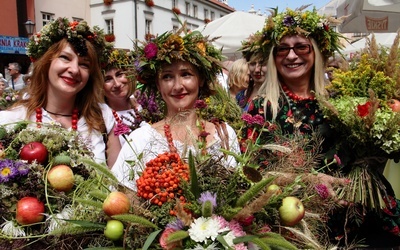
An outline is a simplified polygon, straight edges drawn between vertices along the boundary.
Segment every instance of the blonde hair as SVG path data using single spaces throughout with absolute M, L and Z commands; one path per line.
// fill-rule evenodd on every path
M 259 93 L 261 95 L 264 97 L 264 112 L 266 115 L 267 111 L 268 103 L 270 103 L 270 111 L 272 114 L 272 120 L 275 120 L 277 116 L 279 108 L 279 102 L 281 87 L 275 62 L 274 57 L 274 46 L 270 52 L 268 61 L 267 66 L 267 74 L 266 79 L 260 88 Z M 313 38 L 310 38 L 313 48 L 315 57 L 314 58 L 314 69 L 313 67 L 314 76 L 311 80 L 311 87 L 312 91 L 314 91 L 316 95 L 326 95 L 327 93 L 325 89 L 326 82 L 325 73 L 325 65 L 326 61 L 323 56 L 319 49 L 317 44 Z
M 248 69 L 248 65 L 246 59 L 243 58 L 236 60 L 233 62 L 229 71 L 228 78 L 228 84 L 229 88 L 231 88 L 235 86 L 239 89 L 244 89 L 248 87 L 248 73 L 249 75 Z

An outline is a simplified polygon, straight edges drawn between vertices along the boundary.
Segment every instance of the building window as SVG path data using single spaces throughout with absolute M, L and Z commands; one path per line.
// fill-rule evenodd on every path
M 186 8 L 186 14 L 188 15 L 192 14 L 190 12 L 190 2 L 186 2 L 185 4 Z
M 211 11 L 211 20 L 215 20 L 215 12 Z
M 152 34 L 152 20 L 146 19 L 145 22 L 145 30 L 146 34 Z
M 198 6 L 197 5 L 193 5 L 193 16 L 194 18 L 198 18 Z
M 173 0 L 172 3 L 172 8 L 178 7 L 178 0 Z
M 79 22 L 83 21 L 83 18 L 79 18 L 73 17 L 73 19 L 72 17 L 73 21 Z
M 54 14 L 44 13 L 42 13 L 42 20 L 43 26 L 44 26 L 51 21 L 54 20 Z
M 107 19 L 106 21 L 105 19 L 106 25 L 106 33 L 109 34 L 114 34 L 114 26 L 113 19 Z
M 208 18 L 208 10 L 206 9 L 204 9 L 204 18 Z

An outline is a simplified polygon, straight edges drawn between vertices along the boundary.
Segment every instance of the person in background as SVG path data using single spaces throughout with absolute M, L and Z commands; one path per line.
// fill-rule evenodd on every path
M 228 60 L 227 60 L 222 63 L 223 67 L 222 68 L 222 72 L 217 73 L 217 77 L 218 83 L 222 86 L 224 90 L 228 91 L 229 88 L 228 83 L 228 76 L 231 66 L 233 62 L 234 61 Z
M 7 82 L 4 78 L 0 78 L 0 99 L 1 97 L 5 92 L 6 84 Z
M 125 186 L 135 192 L 137 188 L 135 179 L 139 178 L 138 173 L 144 170 L 146 163 L 165 152 L 178 153 L 181 158 L 186 160 L 190 151 L 195 155 L 200 155 L 204 153 L 210 153 L 215 160 L 223 160 L 222 166 L 237 166 L 234 157 L 223 154 L 219 149 L 223 148 L 236 153 L 240 153 L 236 134 L 232 127 L 224 122 L 215 121 L 215 123 L 203 119 L 197 110 L 205 107 L 205 102 L 203 98 L 209 97 L 212 93 L 211 89 L 216 83 L 216 77 L 221 68 L 220 61 L 222 56 L 220 51 L 213 46 L 207 39 L 200 34 L 186 34 L 182 36 L 173 32 L 167 32 L 151 40 L 137 45 L 133 52 L 135 63 L 134 74 L 148 90 L 155 90 L 159 92 L 166 105 L 166 113 L 163 119 L 149 126 L 143 126 L 132 132 L 129 136 L 131 142 L 125 143 L 112 170 L 117 179 Z M 203 57 L 192 57 L 192 55 L 203 55 Z
M 249 71 L 247 61 L 243 58 L 241 58 L 236 60 L 232 63 L 231 68 L 228 74 L 228 84 L 229 94 L 230 94 L 232 98 L 236 99 L 236 95 L 241 91 L 247 88 L 248 87 L 249 79 Z
M 27 94 L 29 98 L 19 100 L 15 105 L 4 111 L 0 111 L 0 121 L 1 125 L 24 121 L 31 121 L 30 126 L 39 129 L 46 124 L 55 124 L 71 131 L 76 131 L 87 144 L 94 156 L 94 160 L 112 166 L 121 148 L 118 137 L 114 136 L 114 118 L 111 110 L 106 104 L 102 103 L 103 97 L 100 91 L 103 87 L 103 79 L 98 55 L 102 54 L 105 44 L 103 31 L 97 27 L 90 28 L 85 21 L 77 22 L 71 22 L 66 18 L 59 18 L 45 25 L 42 30 L 31 37 L 27 45 L 28 55 L 34 62 L 34 67 L 32 73 L 31 83 L 27 88 Z
M 247 61 L 249 70 L 250 77 L 247 89 L 242 90 L 237 94 L 236 98 L 239 105 L 242 109 L 244 113 L 249 109 L 249 105 L 251 105 L 253 99 L 259 95 L 259 91 L 262 85 L 266 79 L 267 71 L 267 58 L 263 53 L 255 52 L 247 52 L 243 54 Z M 251 44 L 254 37 L 250 36 L 248 40 L 244 41 L 243 44 Z
M 103 57 L 106 61 L 103 63 L 104 87 L 104 93 L 105 101 L 112 110 L 115 120 L 116 127 L 115 131 L 118 135 L 122 146 L 126 140 L 124 135 L 128 135 L 139 126 L 142 120 L 139 114 L 141 107 L 137 102 L 133 94 L 136 88 L 135 82 L 127 76 L 126 68 L 130 63 L 131 59 L 127 51 L 120 49 L 109 48 L 103 51 L 105 52 Z
M 27 73 L 29 74 L 25 74 L 23 77 L 23 80 L 25 84 L 25 85 L 29 85 L 31 82 L 32 73 Z
M 24 88 L 25 87 L 25 83 L 23 79 L 23 75 L 21 72 L 22 69 L 19 63 L 15 62 L 11 63 L 10 62 L 7 69 L 8 71 L 10 76 L 11 76 L 9 80 L 8 81 L 8 88 L 15 90 L 20 90 Z
M 344 72 L 348 70 L 349 68 L 349 63 L 342 57 L 344 56 L 337 55 L 333 55 L 333 56 L 329 58 L 327 63 L 326 70 L 326 76 L 329 81 L 332 81 L 333 79 L 333 74 L 334 70 L 338 70 L 338 69 Z

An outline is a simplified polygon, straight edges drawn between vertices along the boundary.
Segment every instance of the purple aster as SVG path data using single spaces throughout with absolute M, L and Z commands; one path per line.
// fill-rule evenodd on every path
M 24 176 L 28 174 L 30 169 L 29 170 L 29 166 L 22 161 L 16 161 L 15 163 L 14 161 L 14 166 L 17 170 L 19 175 L 22 176 Z
M 156 56 L 158 51 L 158 48 L 156 44 L 151 42 L 152 43 L 147 44 L 144 49 L 145 57 L 149 60 L 150 60 Z
M 117 125 L 115 127 L 114 131 L 114 135 L 117 136 L 125 134 L 129 134 L 130 132 L 130 127 L 123 123 L 117 123 Z
M 295 24 L 296 23 L 293 17 L 291 16 L 286 16 L 283 21 L 283 24 L 288 27 L 289 27 Z
M 12 179 L 19 174 L 17 170 L 14 166 L 14 162 L 10 159 L 0 160 L 0 183 L 4 183 L 7 182 Z
M 169 223 L 166 227 L 166 229 L 169 228 L 176 230 L 176 231 L 181 230 L 184 228 L 184 223 L 179 219 L 178 219 L 174 221 Z
M 323 199 L 327 199 L 329 196 L 329 191 L 326 185 L 322 184 L 317 184 L 315 187 L 315 189 L 319 196 Z
M 203 109 L 207 107 L 207 105 L 204 100 L 196 100 L 194 106 L 194 108 L 199 109 Z
M 210 201 L 213 207 L 216 207 L 217 205 L 216 199 L 216 195 L 211 193 L 212 192 L 207 191 L 202 193 L 201 194 L 199 200 L 198 198 L 199 203 L 204 204 L 206 201 Z

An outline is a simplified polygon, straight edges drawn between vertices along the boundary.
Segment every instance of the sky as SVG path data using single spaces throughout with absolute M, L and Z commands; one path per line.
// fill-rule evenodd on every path
M 243 11 L 247 12 L 251 9 L 251 5 L 254 5 L 254 8 L 256 11 L 260 10 L 262 14 L 270 14 L 267 12 L 267 8 L 272 7 L 278 7 L 279 12 L 284 11 L 288 7 L 292 9 L 295 9 L 303 5 L 312 4 L 309 8 L 313 8 L 311 7 L 314 6 L 318 9 L 330 2 L 329 0 L 228 0 L 228 5 L 234 8 L 238 11 Z

